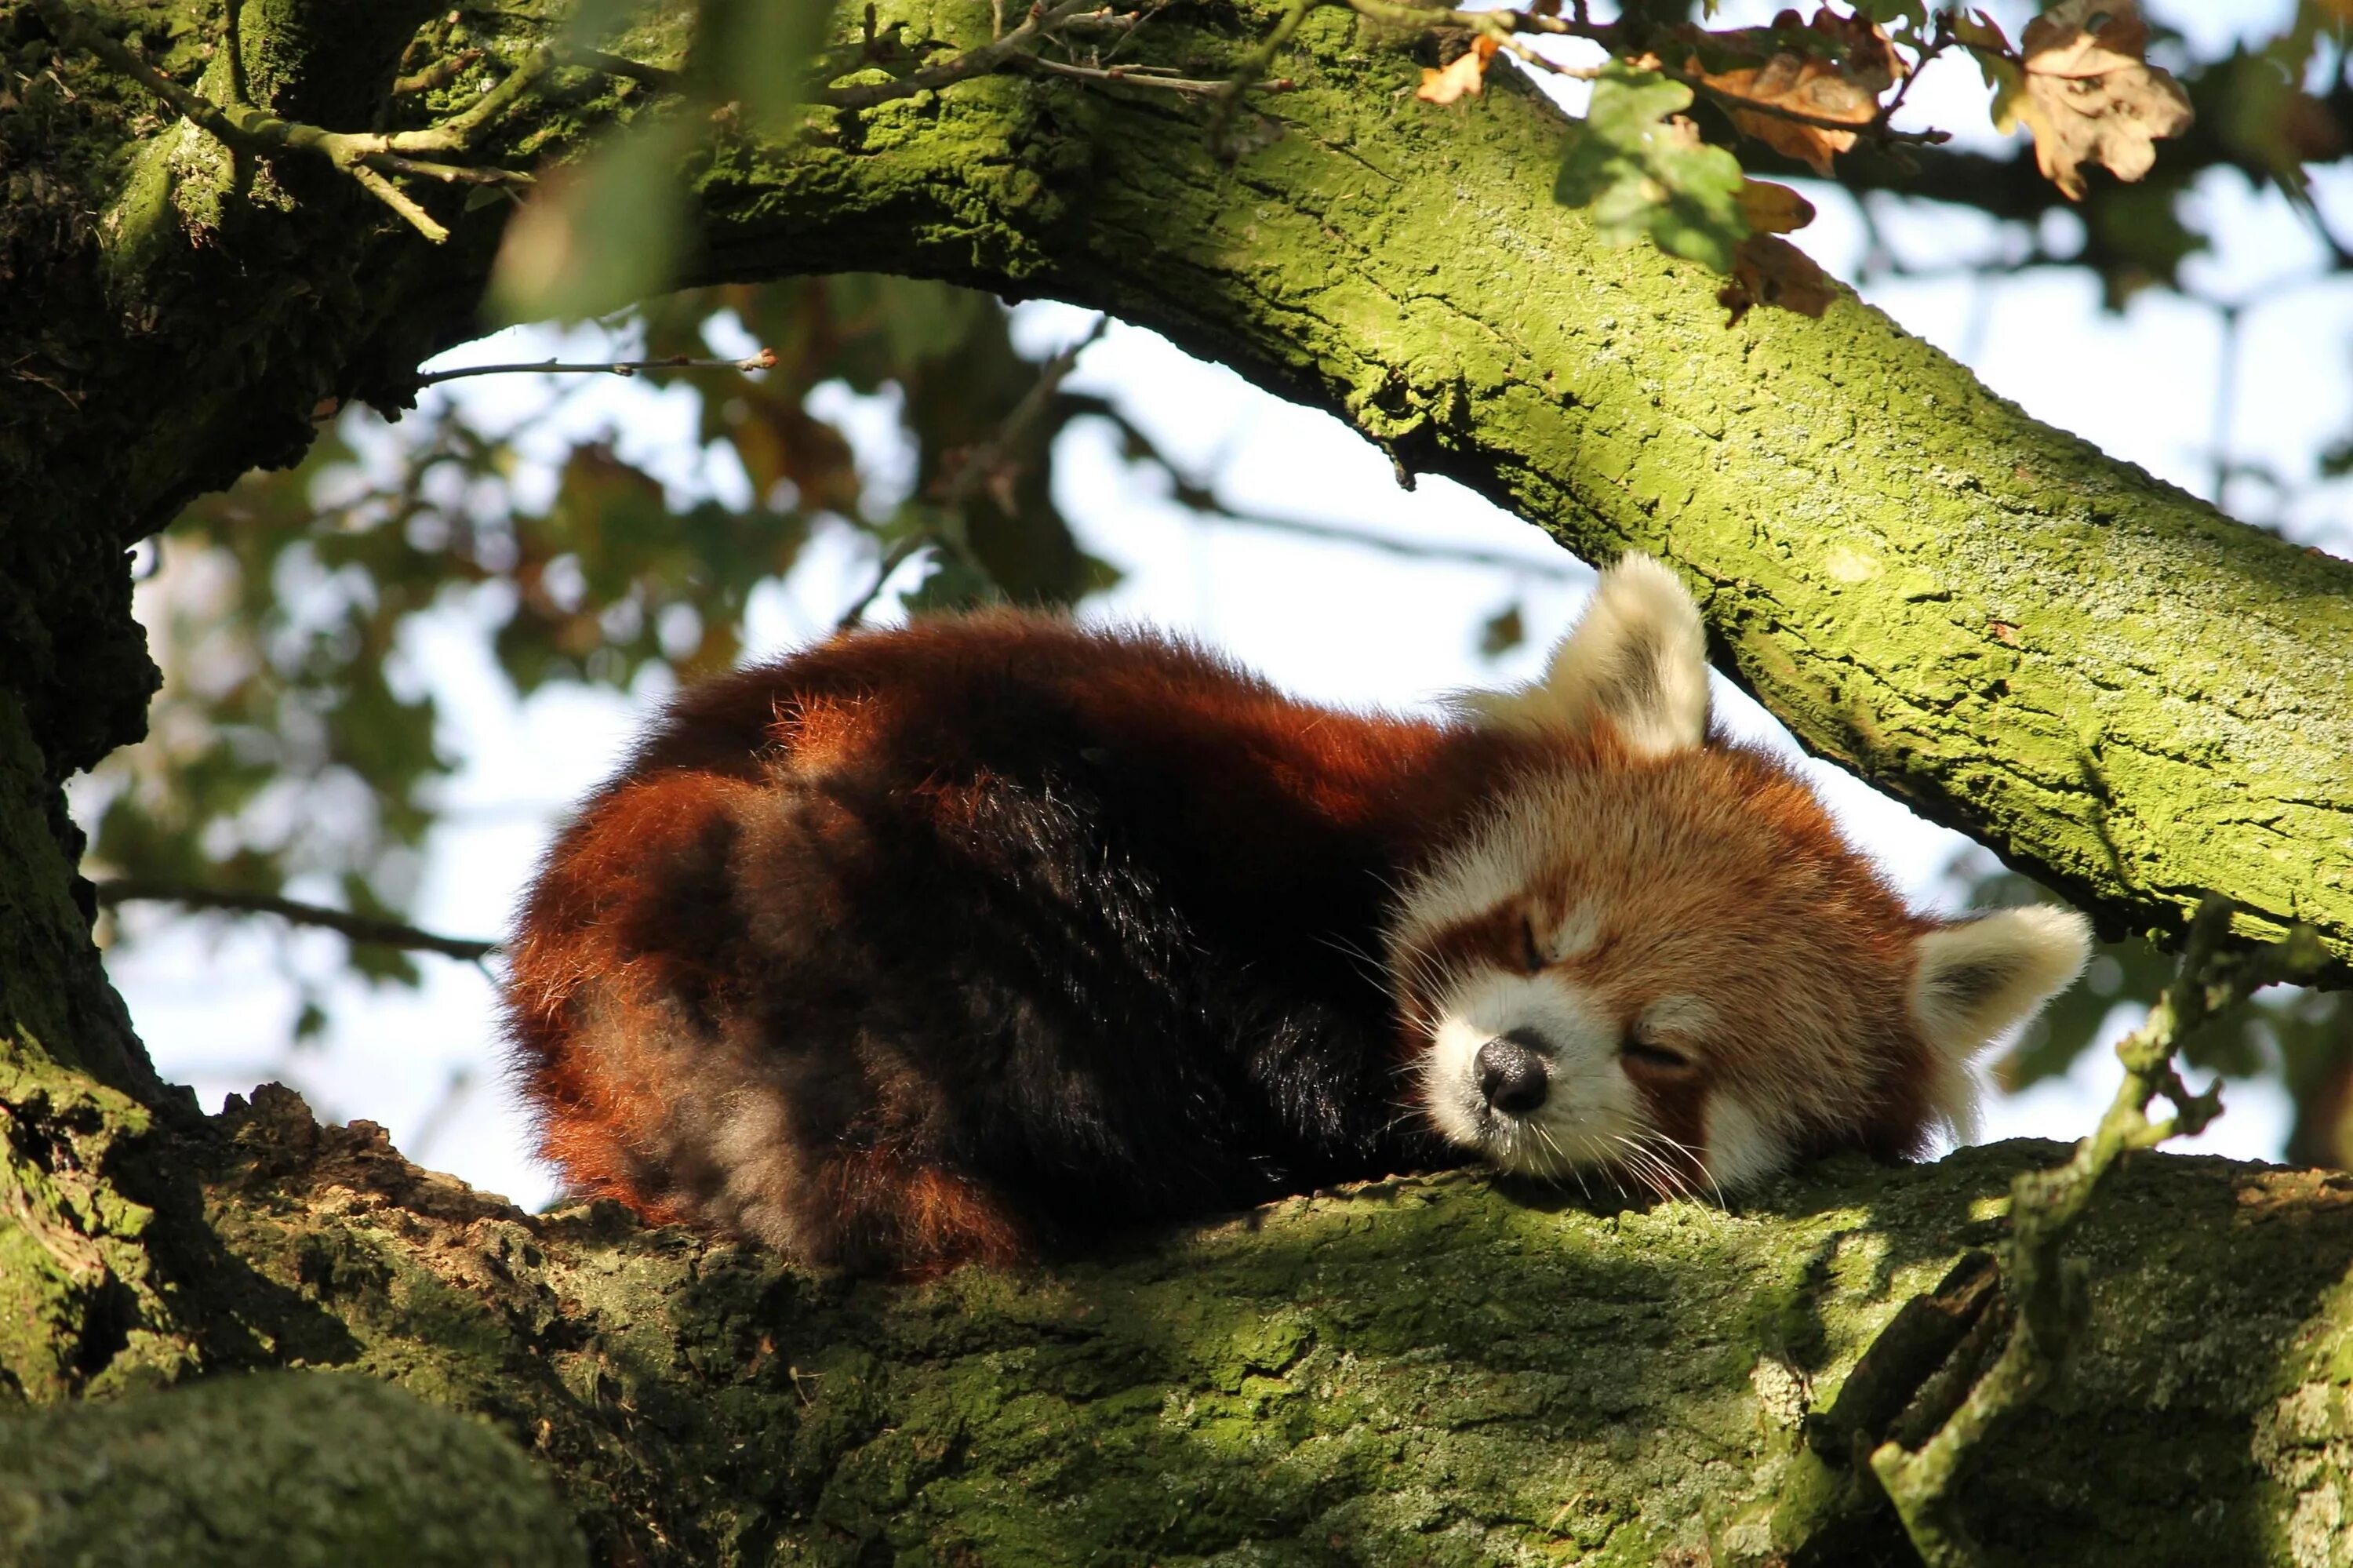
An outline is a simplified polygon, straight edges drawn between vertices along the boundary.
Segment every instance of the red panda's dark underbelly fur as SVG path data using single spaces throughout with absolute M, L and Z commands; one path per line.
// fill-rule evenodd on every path
M 763 1238 L 811 1263 L 917 1270 L 970 1258 L 1009 1259 L 1139 1221 L 1230 1210 L 1337 1181 L 1463 1161 L 1412 1107 L 1409 1056 L 1378 961 L 1383 913 L 1401 878 L 1467 817 L 1520 743 L 1462 726 L 1346 715 L 1294 702 L 1196 649 L 999 615 L 851 637 L 689 693 L 554 847 L 523 910 L 508 990 L 509 1027 L 547 1152 L 578 1192 L 616 1196 L 643 1213 Z

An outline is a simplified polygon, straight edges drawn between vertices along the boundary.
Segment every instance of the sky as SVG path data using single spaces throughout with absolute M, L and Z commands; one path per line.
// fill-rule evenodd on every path
M 1384 456 L 1334 418 L 1281 402 L 1146 332 L 1115 323 L 1080 357 L 1071 387 L 1103 395 L 1238 512 L 1352 524 L 1390 537 L 1480 547 L 1525 564 L 1507 567 L 1433 562 L 1198 521 L 1138 480 L 1101 423 L 1073 427 L 1056 455 L 1060 500 L 1091 548 L 1127 574 L 1087 617 L 1179 628 L 1225 649 L 1303 696 L 1358 705 L 1425 704 L 1450 691 L 1528 677 L 1573 618 L 1593 577 L 1535 529 L 1440 478 L 1401 492 Z M 2211 306 L 2151 292 L 2108 316 L 2093 279 L 2059 270 L 1978 278 L 1953 268 L 2017 245 L 1994 226 L 1889 199 L 1864 213 L 1834 186 L 1808 185 L 1821 217 L 1794 238 L 1837 276 L 1855 279 L 1873 236 L 1919 273 L 1866 285 L 1864 296 L 2036 415 L 2190 491 L 2214 495 L 2218 429 L 2230 457 L 2305 472 L 2318 447 L 2353 429 L 2353 283 L 2320 281 L 2320 248 L 2284 200 L 2222 174 L 2199 189 L 2221 242 L 2186 268 L 2194 291 L 2244 306 L 2234 355 Z M 269 1075 L 291 1081 L 326 1118 L 382 1122 L 411 1157 L 533 1207 L 554 1194 L 498 1069 L 493 985 L 480 968 L 423 956 L 427 983 L 413 993 L 331 977 L 332 1026 L 316 1047 L 285 1054 L 298 996 L 280 969 L 280 933 L 206 921 L 169 927 L 157 911 L 140 909 L 109 966 L 164 1074 L 195 1085 L 208 1109 Z M 554 825 L 574 800 L 606 776 L 662 693 L 652 682 L 628 694 L 557 688 L 514 703 L 467 612 L 438 611 L 397 652 L 399 679 L 430 684 L 447 714 L 444 748 L 465 758 L 428 855 L 417 923 L 451 935 L 498 935 Z M 528 376 L 467 379 L 433 389 L 552 459 L 571 440 L 607 435 L 683 500 L 744 497 L 744 475 L 695 447 L 693 395 L 648 380 Z M 1951 868 L 1972 846 L 1830 766 L 1803 758 L 1771 718 L 1719 679 L 1719 715 L 1799 759 L 1843 822 L 1922 909 L 1958 906 Z M 748 657 L 779 653 L 820 636 L 867 586 L 871 554 L 840 533 L 819 535 L 794 577 L 754 596 Z M 1989 1103 L 1984 1137 L 2073 1137 L 2088 1129 L 2114 1088 L 2116 1064 L 2094 1050 L 2068 1079 Z M 2193 1147 L 2247 1157 L 2277 1157 L 2289 1119 L 2284 1093 L 2253 1083 L 2232 1086 L 2228 1113 Z M 449 352 L 434 365 L 611 356 L 628 346 L 594 329 L 516 329 Z M 843 422 L 879 486 L 909 482 L 887 406 L 821 387 L 815 411 Z M 2151 4 L 2202 46 L 2277 26 L 2291 5 Z M 1919 116 L 1990 144 L 1975 71 L 1948 69 L 1913 94 Z M 2316 489 L 2276 519 L 2292 535 L 2346 554 L 2353 545 L 2353 488 Z M 1016 341 L 1039 358 L 1084 335 L 1095 318 L 1067 306 L 1031 302 L 1014 311 Z M 1498 663 L 1478 657 L 1477 627 L 1512 602 L 1522 605 L 1530 641 Z M 291 938 L 294 961 L 314 976 L 338 976 L 341 939 L 315 931 Z M 2353 181 L 2324 176 L 2316 196 L 2343 230 L 2353 229 Z M 2227 500 L 2271 519 L 2277 498 L 2241 480 Z M 1725 5 L 1730 21 L 1760 20 L 1772 6 Z M 1991 6 L 2015 37 L 2028 6 Z

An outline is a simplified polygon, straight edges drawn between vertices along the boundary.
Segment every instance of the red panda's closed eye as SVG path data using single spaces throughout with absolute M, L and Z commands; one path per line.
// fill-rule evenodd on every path
M 1620 1054 L 1630 1066 L 1660 1075 L 1684 1075 L 1694 1070 L 1696 1064 L 1683 1052 L 1644 1037 L 1639 1031 L 1630 1031 L 1621 1041 Z
M 1528 973 L 1535 973 L 1546 968 L 1546 957 L 1537 938 L 1533 916 L 1524 914 L 1521 922 L 1521 932 L 1523 946 L 1523 963 Z

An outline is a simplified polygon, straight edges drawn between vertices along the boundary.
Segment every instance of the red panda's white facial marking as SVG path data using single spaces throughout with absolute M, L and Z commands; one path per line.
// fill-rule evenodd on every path
M 1419 1071 L 1422 1108 L 1441 1135 L 1507 1169 L 1547 1176 L 1599 1169 L 1665 1192 L 1750 1186 L 1812 1150 L 1855 1146 L 1888 1155 L 1916 1154 L 1939 1125 L 1966 1132 L 1975 1107 L 1966 1059 L 2000 1031 L 2028 1016 L 2082 967 L 2088 930 L 2072 911 L 2015 910 L 1944 926 L 1916 918 L 1848 844 L 1799 777 L 1763 754 L 1708 740 L 1703 635 L 1694 606 L 1663 567 L 1634 557 L 1605 572 L 1594 602 L 1536 688 L 1466 702 L 1474 722 L 1515 730 L 1546 747 L 1520 776 L 1500 780 L 1490 813 L 1403 887 L 1387 932 L 1388 967 Z
M 1638 1097 L 1616 1061 L 1619 1033 L 1593 1000 L 1556 976 L 1476 969 L 1461 977 L 1437 999 L 1430 1048 L 1422 1064 L 1421 1098 L 1435 1127 L 1457 1145 L 1479 1150 L 1504 1168 L 1546 1176 L 1609 1163 L 1619 1150 L 1618 1139 L 1640 1133 L 1644 1126 Z

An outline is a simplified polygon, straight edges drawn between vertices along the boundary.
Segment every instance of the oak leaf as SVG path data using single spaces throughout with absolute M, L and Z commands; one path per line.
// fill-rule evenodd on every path
M 1706 144 L 1691 121 L 1679 112 L 1692 104 L 1691 89 L 1630 62 L 1610 61 L 1599 72 L 1585 119 L 1569 126 L 1554 195 L 1566 205 L 1588 207 L 1604 241 L 1623 245 L 1646 233 L 1662 250 L 1699 261 L 1718 272 L 1729 270 L 1735 249 L 1750 229 L 1736 197 L 1743 177 L 1736 159 L 1724 149 Z
M 1793 244 L 1772 233 L 1753 233 L 1736 249 L 1728 280 L 1718 291 L 1717 300 L 1729 313 L 1728 324 L 1736 323 L 1753 305 L 1770 305 L 1819 318 L 1837 297 L 1837 284 L 1811 258 Z
M 1772 182 L 1745 179 L 1736 194 L 1737 202 L 1750 229 L 1757 233 L 1787 233 L 1809 225 L 1816 216 L 1816 208 L 1803 196 L 1790 187 Z
M 1879 98 L 1904 76 L 1904 67 L 1884 31 L 1860 17 L 1836 16 L 1824 6 L 1807 26 L 1824 41 L 1808 48 L 1777 48 L 1759 64 L 1708 72 L 1695 59 L 1685 67 L 1725 100 L 1743 100 L 1820 121 L 1839 122 L 1860 128 L 1870 125 L 1879 114 Z M 1744 109 L 1725 101 L 1729 117 L 1741 132 L 1829 176 L 1833 154 L 1849 150 L 1857 139 L 1853 131 L 1788 118 L 1767 110 Z M 1771 32 L 1701 35 L 1709 44 L 1736 46 L 1746 37 L 1766 40 L 1799 26 L 1796 11 L 1779 13 Z
M 1451 104 L 1466 95 L 1476 96 L 1482 93 L 1484 71 L 1500 47 L 1496 38 L 1484 35 L 1474 36 L 1468 49 L 1443 69 L 1424 69 L 1421 83 L 1415 95 L 1419 101 L 1439 104 Z
M 2022 86 L 2013 94 L 1998 85 L 1995 115 L 2003 129 L 2022 122 L 2033 137 L 2039 167 L 2070 200 L 2082 199 L 2086 190 L 2081 164 L 2096 162 L 2125 181 L 2137 181 L 2154 165 L 2154 139 L 2177 135 L 2192 122 L 2189 95 L 2170 75 L 2144 62 L 2149 29 L 2134 0 L 2064 0 L 2029 23 L 2021 36 Z

